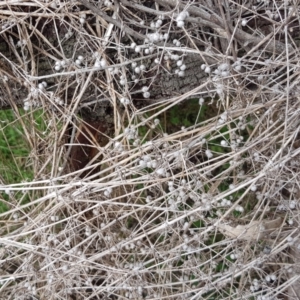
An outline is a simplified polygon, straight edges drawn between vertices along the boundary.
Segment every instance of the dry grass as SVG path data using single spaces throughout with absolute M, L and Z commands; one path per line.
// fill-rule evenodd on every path
M 298 1 L 247 1 L 242 5 L 235 1 L 203 1 L 206 6 L 201 6 L 202 1 L 185 1 L 173 8 L 172 0 L 160 0 L 152 7 L 146 6 L 147 1 L 122 1 L 112 7 L 95 2 L 91 4 L 81 0 L 77 2 L 22 2 L 12 1 L 1 3 L 1 36 L 10 50 L 10 57 L 4 57 L 5 49 L 1 50 L 1 92 L 7 92 L 14 85 L 18 87 L 25 113 L 25 117 L 14 107 L 17 119 L 23 124 L 24 133 L 31 150 L 28 162 L 35 174 L 31 182 L 3 183 L 0 188 L 10 195 L 9 210 L 0 215 L 0 299 L 7 299 L 288 299 L 298 299 L 299 262 L 299 137 L 298 60 L 297 35 L 299 14 Z M 94 143 L 100 154 L 84 170 L 68 172 L 65 133 L 71 122 L 77 127 L 77 113 L 81 107 L 107 101 L 113 109 L 112 116 L 115 134 L 104 147 Z M 175 74 L 176 55 L 182 56 L 184 64 L 191 52 L 205 64 L 199 73 L 207 73 L 205 80 L 185 94 L 151 101 L 158 83 L 157 74 L 168 72 Z M 192 125 L 172 133 L 165 131 L 164 119 L 175 105 L 186 106 L 195 95 L 200 98 L 199 112 L 204 105 L 207 111 L 202 121 L 192 120 Z M 162 34 L 169 34 L 169 41 L 154 41 L 152 46 L 138 40 L 155 31 L 151 26 L 162 12 L 165 17 L 157 30 Z M 35 123 L 33 113 L 41 110 L 47 128 L 42 133 Z M 13 89 L 1 106 L 17 102 Z M 96 174 L 80 178 L 80 174 L 96 166 L 100 168 Z M 136 101 L 136 90 L 139 96 L 150 91 L 149 100 Z M 181 29 L 178 12 L 188 11 Z M 136 42 L 143 52 L 131 49 L 131 42 Z M 133 71 L 142 61 L 146 70 Z M 230 7 L 215 15 L 222 4 Z M 216 19 L 213 31 L 211 13 Z M 173 39 L 182 40 L 178 45 L 172 43 Z M 228 19 L 236 22 L 226 24 Z M 76 63 L 79 55 L 84 57 Z

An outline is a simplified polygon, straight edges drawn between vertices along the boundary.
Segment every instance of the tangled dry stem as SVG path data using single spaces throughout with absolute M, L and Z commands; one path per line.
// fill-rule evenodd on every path
M 11 184 L 3 182 L 0 189 L 10 194 L 9 211 L 1 214 L 0 263 L 0 299 L 267 299 L 298 299 L 299 267 L 299 149 L 298 46 L 299 12 L 298 1 L 184 1 L 178 2 L 167 0 L 139 1 L 91 2 L 82 1 L 10 2 L 1 3 L 1 38 L 10 50 L 10 56 L 1 55 L 2 105 L 10 104 L 22 125 L 31 150 L 29 160 L 35 175 L 33 181 Z M 70 123 L 78 129 L 77 116 L 80 107 L 99 109 L 97 105 L 105 100 L 110 102 L 115 133 L 104 147 L 91 140 L 91 144 L 100 152 L 85 168 L 75 172 L 68 172 L 65 134 Z M 150 101 L 162 72 L 178 78 L 176 54 L 185 63 L 191 53 L 204 65 L 196 70 L 204 80 L 184 94 L 174 93 L 157 101 Z M 201 97 L 198 116 L 189 127 L 168 132 L 163 121 L 174 106 L 187 105 L 194 96 Z M 47 128 L 42 133 L 35 123 L 33 111 L 42 111 Z M 150 98 L 139 103 L 143 85 L 150 91 Z M 79 174 L 96 167 L 98 171 L 82 179 Z M 136 72 L 132 62 L 145 65 L 145 71 Z M 179 26 L 182 11 L 186 11 L 183 27 Z M 209 113 L 201 119 L 201 109 L 204 105 Z M 25 117 L 17 108 L 21 104 L 26 111 Z M 168 34 L 168 39 L 161 39 L 158 34 Z M 16 98 L 12 85 L 19 88 Z M 142 50 L 131 47 L 135 42 Z M 45 80 L 48 86 L 39 86 Z M 76 63 L 80 54 L 84 58 Z M 31 200 L 24 203 L 25 196 Z

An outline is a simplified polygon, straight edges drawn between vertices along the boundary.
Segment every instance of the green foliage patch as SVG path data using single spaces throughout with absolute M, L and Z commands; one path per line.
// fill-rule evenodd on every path
M 174 106 L 165 113 L 164 123 L 164 127 L 168 133 L 173 133 L 181 130 L 181 127 L 189 127 L 201 122 L 205 120 L 207 117 L 208 106 L 204 104 L 200 106 L 199 103 L 199 99 L 191 99 L 179 104 Z
M 30 147 L 24 132 L 23 126 L 29 126 L 42 132 L 46 129 L 46 125 L 43 118 L 43 110 L 38 110 L 29 114 L 21 109 L 19 112 L 22 118 L 22 121 L 14 114 L 13 110 L 0 110 L 0 117 L 0 178 L 1 184 L 8 184 L 19 183 L 32 180 L 34 176 L 32 168 L 28 163 L 28 159 L 30 152 Z M 8 193 L 2 192 L 0 198 L 0 213 L 7 211 L 8 208 L 5 202 L 9 201 L 9 197 Z M 21 192 L 17 192 L 14 196 L 19 200 L 23 196 Z M 26 199 L 22 200 L 26 202 Z

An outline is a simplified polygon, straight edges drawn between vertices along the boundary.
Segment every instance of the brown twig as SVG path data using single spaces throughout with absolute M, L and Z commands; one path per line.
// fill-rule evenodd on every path
M 106 21 L 113 24 L 125 32 L 129 35 L 135 37 L 135 38 L 144 40 L 146 38 L 144 35 L 137 32 L 132 29 L 125 24 L 120 24 L 122 23 L 117 20 L 112 18 L 96 7 L 87 1 L 85 0 L 78 0 L 78 1 L 97 15 L 104 19 Z
M 218 15 L 214 14 L 210 14 L 198 7 L 194 6 L 187 7 L 183 4 L 177 4 L 177 2 L 170 0 L 156 0 L 154 1 L 164 6 L 168 5 L 172 7 L 178 6 L 181 10 L 186 10 L 192 15 L 201 17 L 197 19 L 186 18 L 187 21 L 197 23 L 203 25 L 209 26 L 217 31 L 219 34 L 222 33 L 223 37 L 227 39 L 226 28 L 223 20 Z M 275 41 L 271 43 L 267 43 L 265 39 L 260 37 L 254 36 L 238 28 L 234 31 L 230 26 L 228 26 L 230 31 L 234 34 L 235 38 L 243 45 L 246 41 L 249 44 L 256 45 L 262 42 L 267 44 L 265 46 L 266 50 L 272 53 L 274 52 L 278 54 L 282 54 L 286 49 L 286 45 L 278 41 Z M 289 50 L 290 49 L 290 45 L 288 45 Z

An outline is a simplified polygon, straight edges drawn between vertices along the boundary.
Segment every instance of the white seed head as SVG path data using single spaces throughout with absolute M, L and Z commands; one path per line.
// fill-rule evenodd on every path
M 212 158 L 213 156 L 212 152 L 208 149 L 205 151 L 205 153 L 208 159 Z
M 243 19 L 241 23 L 242 26 L 246 26 L 247 24 L 247 20 L 245 19 Z
M 264 77 L 263 75 L 259 75 L 257 79 L 259 81 L 263 81 Z
M 158 28 L 162 25 L 162 20 L 160 19 L 158 19 L 155 24 L 155 27 Z
M 112 3 L 108 0 L 104 2 L 104 5 L 107 7 L 111 7 L 112 5 Z
M 130 104 L 130 100 L 127 98 L 122 97 L 121 99 L 120 97 L 120 102 L 125 106 Z
M 179 55 L 175 54 L 172 54 L 170 58 L 173 60 L 177 60 L 175 61 L 179 60 L 180 56 L 179 58 Z
M 106 60 L 105 59 L 101 59 L 100 62 L 101 67 L 104 68 L 107 66 Z
M 290 209 L 295 209 L 296 205 L 296 202 L 293 200 L 292 200 L 289 205 Z
M 227 141 L 223 140 L 222 140 L 220 144 L 222 145 L 220 146 L 227 147 L 228 145 Z
M 184 21 L 189 15 L 190 14 L 186 11 L 182 11 L 182 13 L 181 11 L 177 17 L 176 18 L 177 23 L 179 21 Z
M 182 60 L 178 60 L 176 64 L 177 64 L 178 67 L 182 66 L 183 62 Z
M 184 64 L 180 66 L 180 70 L 182 71 L 186 70 L 186 65 Z
M 221 74 L 222 77 L 226 77 L 229 76 L 229 72 L 227 71 L 222 71 Z
M 227 113 L 225 112 L 221 114 L 220 117 L 222 120 L 226 121 L 227 119 Z
M 271 274 L 271 276 L 270 276 L 272 281 L 276 281 L 277 278 L 275 274 Z
M 227 63 L 223 63 L 219 65 L 218 68 L 220 71 L 227 71 L 229 69 L 229 65 Z
M 148 155 L 144 155 L 143 158 L 143 160 L 147 162 L 151 161 L 151 157 Z
M 177 23 L 177 27 L 182 28 L 184 27 L 184 21 L 182 20 L 178 20 Z
M 234 260 L 236 259 L 236 255 L 235 254 L 231 254 L 230 257 L 233 261 Z
M 100 61 L 97 60 L 94 65 L 95 68 L 100 68 L 101 66 Z
M 160 168 L 156 170 L 156 173 L 161 176 L 165 176 L 166 174 L 166 172 L 164 168 Z
M 141 46 L 136 46 L 135 49 L 136 54 L 137 53 L 141 52 Z
M 149 41 L 154 42 L 158 42 L 160 39 L 160 34 L 157 32 L 153 33 L 147 34 L 147 36 L 149 40 Z
M 204 72 L 206 73 L 210 73 L 211 72 L 211 68 L 208 66 L 206 66 Z
M 180 77 L 184 77 L 185 76 L 185 72 L 180 70 L 178 73 L 179 78 Z
M 147 91 L 148 92 L 144 92 L 143 95 L 144 98 L 149 98 L 150 97 L 150 93 Z
M 157 166 L 157 164 L 156 160 L 152 160 L 154 161 L 151 161 L 151 166 L 152 168 L 156 168 Z
M 148 165 L 147 164 L 144 160 L 140 160 L 139 162 L 139 166 L 143 168 L 144 168 Z

